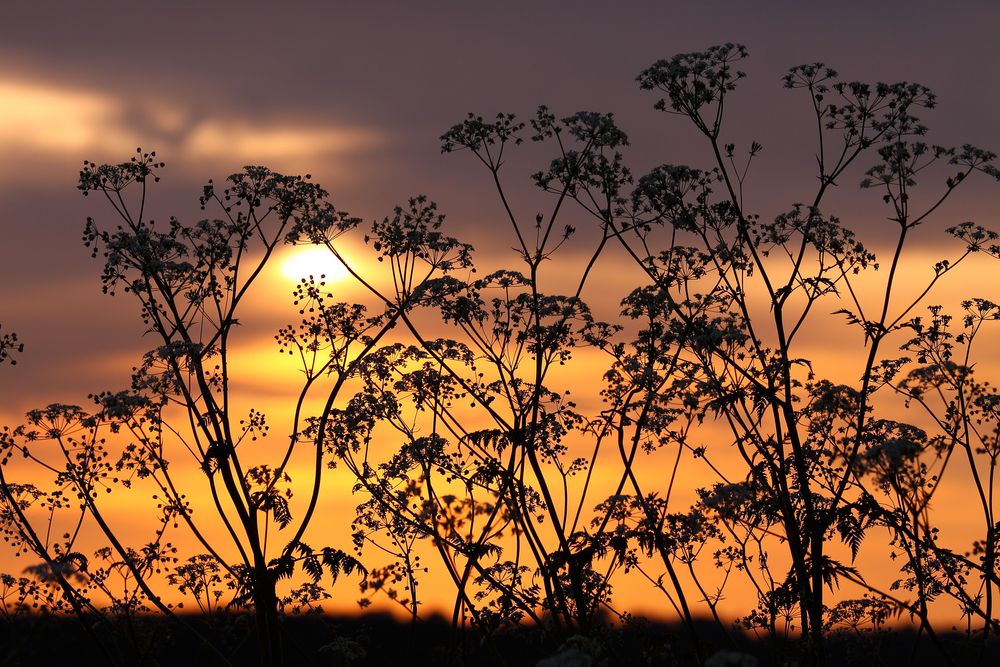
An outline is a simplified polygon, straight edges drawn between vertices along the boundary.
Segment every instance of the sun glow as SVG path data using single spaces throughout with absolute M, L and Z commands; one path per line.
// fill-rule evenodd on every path
M 284 277 L 297 281 L 307 277 L 322 278 L 328 282 L 338 281 L 346 278 L 349 274 L 342 264 L 330 251 L 327 247 L 319 245 L 297 246 L 288 254 L 281 265 L 281 272 Z

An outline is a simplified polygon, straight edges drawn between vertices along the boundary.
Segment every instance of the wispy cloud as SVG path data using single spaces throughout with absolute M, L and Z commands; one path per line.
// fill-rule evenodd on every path
M 122 158 L 139 146 L 155 149 L 174 163 L 197 163 L 201 167 L 232 169 L 247 164 L 264 164 L 280 170 L 345 171 L 344 159 L 384 143 L 386 137 L 375 129 L 327 122 L 274 118 L 259 119 L 246 114 L 208 113 L 181 104 L 152 100 L 138 100 L 101 91 L 75 89 L 52 83 L 25 80 L 0 72 L 0 151 L 5 155 L 4 177 L 21 174 L 21 180 L 33 178 L 23 166 L 71 158 L 74 163 L 85 158 L 97 160 Z
M 110 148 L 120 144 L 128 145 L 135 143 L 136 139 L 129 129 L 121 123 L 121 106 L 111 97 L 97 93 L 66 89 L 40 84 L 0 78 L 0 148 L 8 153 L 25 151 L 62 152 L 70 151 L 76 153 L 105 146 Z
M 322 160 L 336 159 L 374 147 L 383 142 L 383 138 L 379 133 L 365 128 L 316 125 L 271 124 L 211 119 L 198 124 L 187 134 L 182 153 L 191 158 L 242 164 L 266 164 L 277 169 L 308 169 L 310 164 Z

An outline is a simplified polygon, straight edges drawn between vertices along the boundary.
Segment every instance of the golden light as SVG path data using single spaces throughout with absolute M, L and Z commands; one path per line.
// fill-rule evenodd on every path
M 122 127 L 120 106 L 116 99 L 110 96 L 52 85 L 47 85 L 7 78 L 4 72 L 0 72 L 0 145 L 6 152 L 12 149 L 28 149 L 32 151 L 79 152 L 128 146 L 133 150 L 137 140 L 131 131 Z
M 296 246 L 287 255 L 281 265 L 281 272 L 284 277 L 297 281 L 311 276 L 317 279 L 323 278 L 328 283 L 341 280 L 349 276 L 348 272 L 337 258 L 330 251 L 327 247 L 319 245 L 310 245 L 306 246 Z
M 205 121 L 194 127 L 188 136 L 185 148 L 191 154 L 198 157 L 224 158 L 228 161 L 236 159 L 248 162 L 274 164 L 296 164 L 304 159 L 313 164 L 319 156 L 333 154 L 344 154 L 372 148 L 383 141 L 382 134 L 364 127 L 319 125 L 294 127 L 252 124 L 235 119 L 218 119 Z

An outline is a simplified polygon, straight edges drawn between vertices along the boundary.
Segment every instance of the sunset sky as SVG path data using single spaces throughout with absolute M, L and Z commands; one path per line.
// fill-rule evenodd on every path
M 634 77 L 654 60 L 731 41 L 746 44 L 751 56 L 741 67 L 749 74 L 733 97 L 724 140 L 765 145 L 749 182 L 748 207 L 768 218 L 811 196 L 814 185 L 813 131 L 807 97 L 781 88 L 780 76 L 792 65 L 823 60 L 849 80 L 918 81 L 938 94 L 939 108 L 922 113 L 934 143 L 1000 148 L 1000 79 L 996 43 L 1000 6 L 993 2 L 888 1 L 801 2 L 472 2 L 98 2 L 16 2 L 4 7 L 0 35 L 0 325 L 17 333 L 26 346 L 15 367 L 0 369 L 0 423 L 16 424 L 25 410 L 55 402 L 84 404 L 88 393 L 127 386 L 130 370 L 150 345 L 131 299 L 100 294 L 100 266 L 79 241 L 86 216 L 112 220 L 101 200 L 81 197 L 75 185 L 82 161 L 115 162 L 128 159 L 139 145 L 167 162 L 149 205 L 156 219 L 198 219 L 200 185 L 254 163 L 287 173 L 308 173 L 330 191 L 337 206 L 367 220 L 385 215 L 409 196 L 425 192 L 448 215 L 449 232 L 480 248 L 485 266 L 501 267 L 515 259 L 509 234 L 487 175 L 468 155 L 441 155 L 439 136 L 471 111 L 488 116 L 508 110 L 528 119 L 540 103 L 562 116 L 581 110 L 611 111 L 632 140 L 626 156 L 637 175 L 662 162 L 709 166 L 702 142 L 687 123 L 652 110 L 656 97 L 639 89 Z M 264 402 L 294 388 L 295 377 L 274 352 L 273 331 L 294 317 L 289 295 L 298 269 L 282 254 L 251 307 L 239 353 L 249 369 L 242 388 Z M 915 265 L 937 260 L 942 228 L 970 219 L 998 229 L 997 185 L 980 178 L 962 191 L 915 240 Z M 862 167 L 849 173 L 826 206 L 879 250 L 885 214 L 875 193 L 858 190 Z M 546 156 L 529 148 L 510 162 L 509 185 L 526 216 L 543 202 L 528 180 Z M 996 299 L 997 267 L 979 263 L 942 288 L 942 299 L 956 301 L 975 284 Z M 629 274 L 616 273 L 612 254 L 599 287 L 585 297 L 613 312 L 628 287 Z M 838 337 L 818 327 L 811 340 L 817 358 L 837 367 Z
M 851 79 L 924 82 L 939 95 L 939 109 L 926 114 L 934 142 L 1000 146 L 995 114 L 1000 96 L 993 31 L 998 12 L 993 3 L 871 2 L 813 3 L 626 3 L 610 11 L 605 3 L 505 3 L 502 7 L 473 3 L 366 3 L 364 8 L 291 2 L 277 9 L 269 3 L 97 3 L 66 3 L 55 13 L 43 3 L 16 3 L 6 9 L 0 36 L 0 201 L 4 231 L 0 254 L 0 308 L 5 326 L 19 331 L 29 347 L 20 365 L 1 377 L 5 410 L 20 411 L 40 401 L 69 400 L 128 370 L 102 361 L 143 345 L 129 304 L 101 296 L 96 279 L 98 269 L 78 240 L 86 216 L 104 214 L 98 202 L 83 200 L 74 186 L 80 163 L 125 160 L 137 146 L 156 151 L 168 165 L 152 206 L 156 215 L 195 218 L 200 185 L 252 163 L 291 173 L 309 172 L 332 193 L 338 206 L 366 219 L 383 215 L 412 194 L 425 193 L 436 200 L 464 239 L 507 231 L 493 223 L 499 211 L 486 177 L 461 155 L 440 155 L 438 136 L 470 111 L 489 115 L 502 110 L 530 116 L 539 103 L 565 114 L 584 109 L 612 111 L 633 140 L 628 156 L 636 172 L 662 162 L 705 162 L 700 143 L 683 122 L 652 111 L 653 96 L 638 90 L 634 76 L 656 59 L 726 41 L 746 43 L 751 55 L 744 68 L 748 73 L 729 115 L 733 140 L 757 140 L 766 146 L 752 180 L 752 207 L 775 212 L 802 198 L 811 185 L 812 136 L 806 101 L 781 88 L 780 77 L 791 65 L 821 60 Z M 968 189 L 962 218 L 972 217 L 995 201 L 992 191 Z M 841 216 L 872 201 L 846 182 L 837 196 Z M 531 193 L 527 175 L 539 167 L 537 158 L 510 175 L 511 186 Z

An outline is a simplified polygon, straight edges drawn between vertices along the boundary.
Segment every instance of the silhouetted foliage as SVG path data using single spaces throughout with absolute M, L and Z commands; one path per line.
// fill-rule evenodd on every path
M 312 180 L 252 166 L 202 190 L 201 205 L 220 216 L 190 224 L 147 217 L 147 192 L 164 167 L 151 152 L 117 165 L 84 164 L 78 187 L 110 204 L 118 220 L 110 227 L 88 218 L 83 241 L 103 263 L 102 289 L 137 299 L 142 320 L 157 343 L 134 368 L 130 389 L 92 395 L 92 408 L 51 404 L 0 435 L 3 539 L 38 564 L 2 581 L 6 614 L 32 608 L 115 621 L 123 638 L 93 637 L 112 659 L 123 641 L 140 653 L 152 644 L 129 625 L 147 611 L 169 616 L 223 662 L 227 645 L 207 638 L 213 621 L 249 609 L 262 664 L 278 664 L 290 653 L 282 634 L 286 617 L 320 612 L 340 576 L 361 575 L 362 608 L 379 595 L 403 608 L 414 626 L 426 620 L 420 586 L 432 568 L 452 583 L 454 629 L 477 632 L 477 657 L 503 663 L 510 638 L 532 626 L 557 664 L 607 660 L 643 623 L 616 602 L 616 586 L 648 586 L 682 625 L 690 659 L 707 665 L 742 659 L 746 632 L 761 640 L 774 664 L 825 664 L 849 646 L 877 646 L 890 623 L 909 620 L 945 661 L 963 658 L 942 639 L 939 619 L 958 612 L 967 620 L 965 641 L 983 657 L 996 630 L 998 526 L 993 507 L 1000 442 L 1000 397 L 995 386 L 979 377 L 973 345 L 1000 306 L 970 294 L 958 321 L 929 299 L 937 283 L 974 255 L 1000 257 L 998 234 L 969 221 L 946 227 L 941 253 L 916 289 L 900 289 L 906 255 L 958 188 L 974 174 L 1000 180 L 994 154 L 979 148 L 929 145 L 920 115 L 937 104 L 933 93 L 919 84 L 848 82 L 820 62 L 791 68 L 783 86 L 804 97 L 815 122 L 816 188 L 766 213 L 748 209 L 749 179 L 764 145 L 730 138 L 725 108 L 742 83 L 745 46 L 727 44 L 658 61 L 638 75 L 639 86 L 660 96 L 653 108 L 690 123 L 707 148 L 704 166 L 663 164 L 635 177 L 626 162 L 629 139 L 609 113 L 581 112 L 561 117 L 543 106 L 525 123 L 512 113 L 468 117 L 441 135 L 442 153 L 467 153 L 486 170 L 514 242 L 515 260 L 489 270 L 467 242 L 451 236 L 435 203 L 420 195 L 368 225 L 336 208 Z M 322 276 L 303 279 L 291 294 L 299 319 L 276 332 L 277 348 L 299 366 L 302 387 L 289 403 L 287 440 L 274 447 L 269 416 L 239 400 L 232 353 L 244 300 L 281 244 L 325 246 L 366 294 L 364 303 L 337 302 Z M 891 243 L 888 260 L 867 245 L 867 232 L 826 210 L 830 189 L 853 179 L 873 193 Z M 349 554 L 313 525 L 329 468 L 348 472 L 358 501 Z M 510 153 L 527 143 L 549 156 L 529 180 L 551 199 L 550 209 L 523 217 L 507 182 Z M 947 535 L 936 504 L 946 476 L 967 482 L 980 537 L 970 545 Z M 106 516 L 105 495 L 151 494 L 156 508 L 145 543 L 130 544 Z M 593 310 L 596 277 L 607 262 L 634 279 L 615 314 Z M 819 321 L 844 341 L 834 369 L 825 368 L 808 341 Z M 886 582 L 863 564 L 873 533 L 891 549 L 899 573 Z M 362 647 L 343 635 L 323 649 L 339 665 L 365 659 Z M 753 597 L 735 625 L 720 606 L 739 579 Z M 194 603 L 204 623 L 189 622 L 162 598 L 167 586 Z M 604 359 L 603 384 L 588 395 L 582 355 Z M 343 235 L 362 235 L 371 261 L 351 261 L 341 252 Z M 634 658 L 654 665 L 679 658 L 643 647 Z M 15 335 L 0 337 L 0 362 L 21 348 Z M 197 469 L 199 489 L 179 472 L 185 458 Z M 85 533 L 102 536 L 97 552 L 84 552 Z M 195 512 L 195 495 L 211 501 Z
M 23 352 L 23 343 L 19 342 L 17 334 L 12 332 L 0 334 L 0 363 L 7 362 L 11 364 L 16 364 L 15 353 Z

